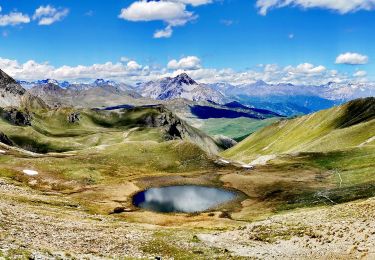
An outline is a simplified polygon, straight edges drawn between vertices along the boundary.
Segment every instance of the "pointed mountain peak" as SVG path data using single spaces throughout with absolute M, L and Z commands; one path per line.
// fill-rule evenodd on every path
M 2 70 L 0 68 L 0 84 L 17 84 L 17 82 L 11 77 Z
M 110 80 L 98 79 L 96 79 L 93 84 L 97 86 L 110 85 L 112 86 L 115 85 L 115 82 Z
M 259 86 L 269 85 L 264 81 L 262 80 L 257 80 L 254 84 L 254 85 Z
M 182 73 L 180 74 L 174 78 L 173 77 L 173 82 L 181 84 L 192 85 L 196 84 L 198 83 L 194 81 L 189 75 L 185 73 Z

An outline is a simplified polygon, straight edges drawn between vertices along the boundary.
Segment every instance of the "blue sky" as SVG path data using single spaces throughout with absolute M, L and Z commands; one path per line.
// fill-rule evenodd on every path
M 304 66 L 313 70 L 323 65 L 325 74 L 330 73 L 331 77 L 325 76 L 329 80 L 337 77 L 332 75 L 332 71 L 337 70 L 341 79 L 351 78 L 371 80 L 375 78 L 374 66 L 371 61 L 375 54 L 375 2 L 371 0 L 364 0 L 353 6 L 350 0 L 342 0 L 341 5 L 332 0 L 314 1 L 317 5 L 307 5 L 305 0 L 293 0 L 291 5 L 285 4 L 285 0 L 217 0 L 168 0 L 160 1 L 98 0 L 86 1 L 64 0 L 0 0 L 0 58 L 15 61 L 16 65 L 3 62 L 1 68 L 20 78 L 33 78 L 23 65 L 31 60 L 40 65 L 48 63 L 49 68 L 37 68 L 62 80 L 64 75 L 49 72 L 65 66 L 75 68 L 79 65 L 89 67 L 95 64 L 104 64 L 110 61 L 114 66 L 122 60 L 125 67 L 129 61 L 137 62 L 142 73 L 131 72 L 99 74 L 105 76 L 150 78 L 183 70 L 191 71 L 204 81 L 204 70 L 212 76 L 215 72 L 224 72 L 241 73 L 265 71 L 259 64 L 277 64 L 279 72 L 290 66 L 298 72 L 312 73 L 308 70 L 297 70 L 298 65 L 307 63 L 314 67 Z M 193 66 L 166 66 L 172 60 L 179 61 L 185 57 L 196 57 L 199 61 Z M 19 23 L 10 24 L 8 17 L 13 13 L 19 13 L 30 19 Z M 353 54 L 345 58 L 342 64 L 334 64 L 339 54 Z M 164 30 L 163 38 L 154 38 L 157 30 Z M 249 73 L 248 80 L 258 80 L 263 78 Z M 158 6 L 162 2 L 171 4 L 159 10 Z M 38 78 L 44 75 L 36 70 L 34 78 Z M 359 70 L 361 77 L 352 77 Z M 67 78 L 82 77 L 75 72 L 77 76 L 71 75 Z M 278 80 L 275 76 L 264 79 Z M 279 75 L 279 81 L 286 78 Z M 40 15 L 35 15 L 39 7 Z M 154 3 L 151 10 L 150 2 Z M 85 74 L 82 78 L 90 77 Z M 267 6 L 271 7 L 264 11 Z

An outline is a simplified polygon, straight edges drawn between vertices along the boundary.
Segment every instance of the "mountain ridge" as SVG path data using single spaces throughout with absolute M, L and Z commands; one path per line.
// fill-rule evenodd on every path
M 47 104 L 41 99 L 33 95 L 28 91 L 18 84 L 16 80 L 15 80 L 3 71 L 0 68 L 0 107 L 13 107 L 22 108 L 22 107 L 26 108 L 43 109 L 48 108 Z
M 223 156 L 237 160 L 241 160 L 249 162 L 261 156 L 287 153 L 314 152 L 324 152 L 350 148 L 359 146 L 364 143 L 367 145 L 374 142 L 365 143 L 374 137 L 375 129 L 375 97 L 369 97 L 348 102 L 342 105 L 308 115 L 289 120 L 283 120 L 273 124 L 255 133 L 244 140 L 234 147 L 224 152 Z
M 193 101 L 213 101 L 217 103 L 221 103 L 226 99 L 222 94 L 203 84 L 199 84 L 191 78 L 185 73 L 183 73 L 172 78 L 168 77 L 154 81 L 150 81 L 139 85 L 138 90 L 143 97 L 147 97 L 152 98 L 158 100 L 169 100 L 179 98 L 184 98 Z

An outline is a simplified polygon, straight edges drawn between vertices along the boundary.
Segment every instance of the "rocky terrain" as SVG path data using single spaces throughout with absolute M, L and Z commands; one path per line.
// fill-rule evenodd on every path
M 38 109 L 43 108 L 47 108 L 47 106 L 43 100 L 31 94 L 27 91 L 12 78 L 0 69 L 0 107 L 15 107 L 34 108 Z
M 301 210 L 294 213 L 281 214 L 262 221 L 257 221 L 241 227 L 237 230 L 225 232 L 217 232 L 213 234 L 201 234 L 197 237 L 209 246 L 217 247 L 228 250 L 234 255 L 252 258 L 269 259 L 369 259 L 375 258 L 375 223 L 373 219 L 375 216 L 375 199 L 372 198 L 367 200 L 358 202 L 319 208 L 314 210 L 309 209 Z
M 223 230 L 214 231 L 190 228 L 164 227 L 125 222 L 113 215 L 92 215 L 78 204 L 58 195 L 42 193 L 10 183 L 0 178 L 0 215 L 1 219 L 0 230 L 0 257 L 38 259 L 81 259 L 134 258 L 154 258 L 158 256 L 168 259 L 185 259 L 190 256 L 196 259 L 300 259 L 322 258 L 329 259 L 352 259 L 356 258 L 371 259 L 375 258 L 375 225 L 372 220 L 375 216 L 375 199 L 370 199 L 362 201 L 283 214 L 249 224 L 241 222 L 234 223 Z M 162 243 L 171 243 L 169 249 L 165 250 Z M 156 236 L 159 243 L 154 240 Z
M 139 258 L 148 256 L 139 249 L 150 240 L 153 232 L 151 227 L 147 229 L 141 225 L 125 223 L 112 217 L 89 214 L 78 205 L 63 197 L 50 194 L 43 194 L 8 183 L 0 178 L 0 260 L 3 256 L 11 258 L 48 259 L 96 258 L 115 257 L 130 257 Z

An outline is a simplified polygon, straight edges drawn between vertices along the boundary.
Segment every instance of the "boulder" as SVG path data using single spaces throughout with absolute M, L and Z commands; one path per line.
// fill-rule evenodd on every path
M 7 145 L 12 146 L 14 145 L 12 141 L 2 132 L 0 132 L 0 142 Z
M 32 118 L 29 112 L 24 112 L 19 110 L 15 108 L 7 108 L 9 109 L 0 110 L 0 114 L 1 118 L 2 118 L 14 125 L 21 126 L 31 126 L 31 120 Z
M 223 135 L 217 135 L 213 137 L 218 146 L 224 149 L 228 149 L 236 145 L 237 143 L 236 141 L 230 138 Z
M 72 113 L 67 116 L 67 120 L 68 122 L 73 124 L 79 122 L 80 120 L 80 113 L 74 112 Z

